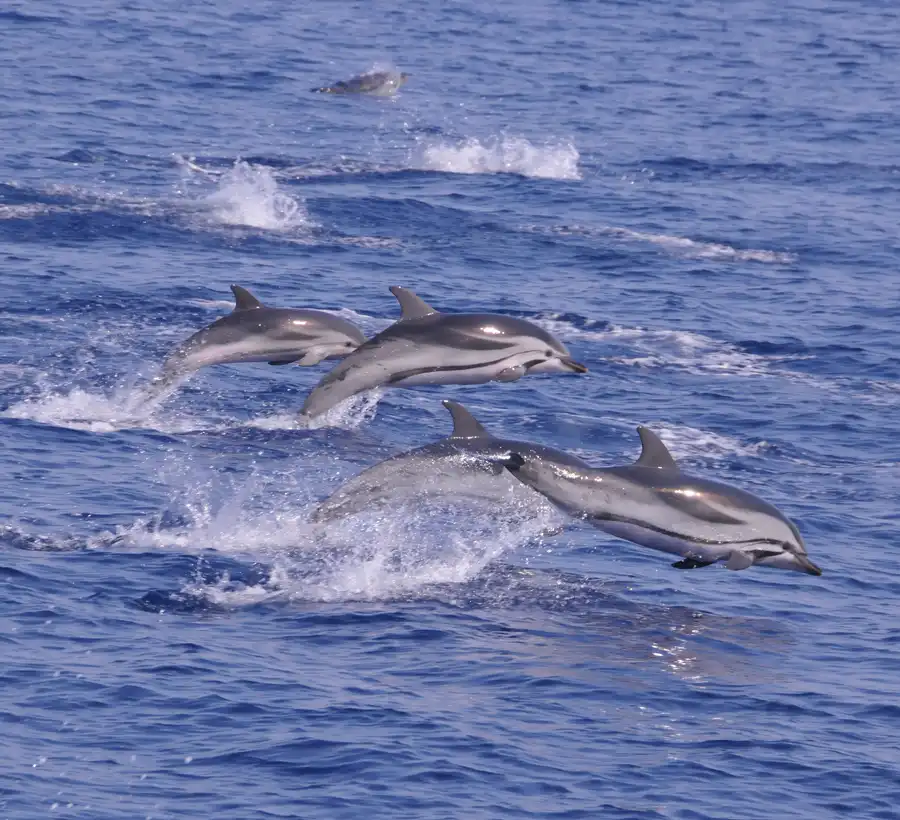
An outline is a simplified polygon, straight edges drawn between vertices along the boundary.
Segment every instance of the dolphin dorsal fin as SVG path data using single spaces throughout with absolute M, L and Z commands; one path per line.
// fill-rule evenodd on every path
M 637 428 L 642 444 L 642 452 L 636 463 L 637 466 L 649 467 L 659 469 L 678 470 L 678 466 L 668 449 L 658 436 L 646 427 L 641 426 Z
M 419 297 L 411 290 L 398 286 L 391 286 L 390 291 L 397 299 L 401 308 L 401 320 L 416 319 L 438 313 L 436 310 Z
M 238 285 L 232 284 L 231 289 L 235 297 L 235 311 L 247 310 L 260 308 L 264 305 L 246 289 Z
M 457 402 L 446 400 L 442 402 L 443 406 L 449 410 L 454 424 L 451 438 L 466 438 L 485 437 L 490 436 L 488 432 L 474 417 L 467 409 Z

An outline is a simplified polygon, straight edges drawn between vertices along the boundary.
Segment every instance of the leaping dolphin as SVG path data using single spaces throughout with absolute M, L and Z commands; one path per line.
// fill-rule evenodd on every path
M 426 445 L 391 457 L 368 468 L 342 485 L 313 511 L 311 518 L 314 522 L 328 522 L 374 509 L 407 495 L 424 494 L 467 495 L 505 506 L 527 505 L 530 510 L 545 504 L 547 513 L 551 508 L 541 496 L 510 476 L 502 465 L 512 452 L 527 453 L 529 459 L 546 461 L 557 466 L 572 469 L 590 468 L 584 461 L 558 450 L 525 442 L 494 438 L 465 407 L 455 401 L 442 401 L 454 421 L 450 436 Z
M 344 357 L 367 340 L 355 325 L 337 316 L 322 310 L 266 307 L 244 287 L 231 285 L 236 300 L 233 312 L 192 335 L 166 358 L 159 374 L 153 381 L 153 385 L 166 385 L 198 369 L 213 364 L 243 362 L 267 362 L 272 365 L 298 364 L 302 366 L 312 366 L 326 359 Z
M 638 427 L 643 452 L 633 465 L 599 469 L 557 464 L 532 457 L 526 452 L 514 452 L 504 464 L 516 477 L 566 511 L 615 536 L 651 548 L 682 556 L 673 566 L 680 569 L 692 569 L 725 560 L 728 569 L 741 570 L 756 565 L 792 570 L 819 576 L 823 571 L 810 561 L 798 527 L 773 506 L 750 493 L 725 484 L 682 473 L 664 443 L 646 427 Z
M 492 381 L 515 381 L 527 373 L 586 372 L 588 368 L 572 359 L 566 347 L 549 332 L 526 320 L 497 314 L 441 314 L 408 289 L 394 286 L 389 289 L 399 301 L 402 314 L 399 320 L 355 350 L 325 376 L 307 397 L 300 414 L 308 419 L 321 415 L 340 402 L 358 393 L 381 386 L 404 387 L 432 384 L 477 384 Z
M 389 96 L 393 94 L 408 81 L 409 74 L 392 71 L 374 71 L 356 76 L 346 81 L 339 81 L 330 86 L 311 88 L 312 92 L 340 94 L 369 94 L 375 96 Z

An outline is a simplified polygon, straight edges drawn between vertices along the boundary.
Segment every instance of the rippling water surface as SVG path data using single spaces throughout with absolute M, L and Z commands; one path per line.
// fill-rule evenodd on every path
M 1 106 L 0 211 L 0 430 L 1 818 L 438 818 L 895 818 L 900 797 L 897 497 L 900 492 L 900 302 L 899 13 L 892 2 L 643 2 L 260 4 L 11 0 L 0 11 Z M 401 506 L 339 525 L 326 536 L 308 521 L 311 507 L 361 468 L 450 432 L 441 398 L 462 400 L 495 434 L 550 444 L 606 465 L 636 457 L 638 423 L 655 428 L 687 469 L 755 491 L 796 519 L 822 578 L 762 569 L 676 571 L 665 556 L 572 524 L 537 501 L 527 510 L 473 503 Z M 229 284 L 240 283 L 271 304 L 332 309 L 373 334 L 398 315 L 389 285 L 406 284 L 443 311 L 490 310 L 531 319 L 556 333 L 592 371 L 581 379 L 537 375 L 512 384 L 396 390 L 361 398 L 314 430 L 298 426 L 295 413 L 326 368 L 220 365 L 201 372 L 156 406 L 140 406 L 141 387 L 173 345 L 231 309 Z M 411 80 L 393 99 L 313 94 L 308 90 L 377 66 L 410 72 Z

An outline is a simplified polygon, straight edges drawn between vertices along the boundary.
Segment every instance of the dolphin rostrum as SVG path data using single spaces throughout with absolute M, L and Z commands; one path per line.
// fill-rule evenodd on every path
M 792 570 L 819 576 L 823 571 L 810 561 L 798 527 L 773 506 L 743 490 L 682 472 L 661 440 L 646 427 L 638 427 L 643 449 L 638 461 L 632 465 L 599 469 L 555 464 L 531 457 L 528 453 L 514 452 L 504 464 L 516 477 L 566 511 L 617 537 L 683 557 L 672 566 L 681 569 L 692 569 L 725 560 L 728 569 L 741 570 L 756 565 Z
M 340 402 L 358 393 L 381 386 L 404 387 L 431 384 L 477 384 L 492 381 L 515 381 L 527 373 L 585 373 L 588 368 L 572 359 L 566 347 L 547 331 L 524 319 L 494 314 L 441 314 L 406 288 L 390 287 L 403 312 L 400 319 L 354 351 L 320 380 L 303 405 L 301 416 L 311 418 L 321 415 Z
M 374 71 L 356 76 L 346 81 L 340 81 L 331 86 L 317 87 L 310 89 L 314 92 L 338 94 L 369 94 L 375 96 L 389 96 L 393 94 L 408 81 L 409 75 L 405 73 L 393 71 Z
M 168 384 L 183 376 L 208 365 L 239 362 L 267 362 L 273 365 L 296 363 L 302 366 L 312 366 L 326 359 L 343 357 L 365 342 L 365 336 L 355 325 L 337 316 L 322 310 L 266 307 L 247 290 L 237 285 L 231 285 L 236 303 L 232 313 L 219 319 L 190 337 L 167 357 L 153 384 Z
M 494 438 L 459 402 L 443 401 L 453 420 L 453 430 L 449 436 L 427 445 L 396 455 L 374 465 L 347 481 L 313 511 L 311 518 L 316 522 L 327 522 L 375 509 L 408 495 L 466 495 L 506 507 L 525 506 L 533 512 L 537 504 L 549 515 L 553 509 L 541 496 L 510 476 L 501 465 L 514 453 L 526 453 L 529 459 L 540 460 L 571 469 L 589 468 L 586 463 L 561 451 L 525 442 Z

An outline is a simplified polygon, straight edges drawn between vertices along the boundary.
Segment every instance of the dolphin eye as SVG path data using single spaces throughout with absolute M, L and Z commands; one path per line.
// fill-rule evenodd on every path
M 554 352 L 552 350 L 548 349 L 545 351 L 545 355 L 549 358 L 551 358 L 554 356 Z
M 350 348 L 354 346 L 354 343 L 350 341 L 347 341 L 344 346 Z

